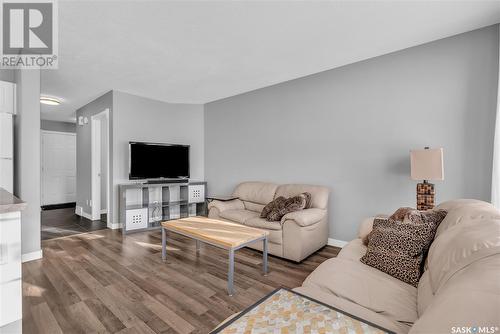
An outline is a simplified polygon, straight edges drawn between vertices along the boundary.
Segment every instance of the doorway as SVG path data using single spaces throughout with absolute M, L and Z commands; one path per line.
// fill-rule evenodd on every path
M 76 201 L 76 133 L 41 130 L 41 169 L 42 189 L 41 198 L 42 206 L 61 206 L 74 204 Z
M 91 164 L 92 168 L 91 177 L 91 216 L 92 220 L 108 221 L 108 227 L 110 223 L 108 217 L 110 206 L 110 176 L 109 169 L 110 161 L 109 157 L 110 147 L 109 132 L 110 134 L 109 109 L 106 109 L 101 112 L 91 117 Z
M 45 127 L 62 129 L 58 131 L 41 129 L 41 209 L 41 240 L 46 240 L 104 229 L 108 226 L 105 222 L 93 221 L 75 214 L 76 198 L 76 177 L 77 157 L 76 132 L 75 123 L 53 122 L 49 124 L 45 123 Z

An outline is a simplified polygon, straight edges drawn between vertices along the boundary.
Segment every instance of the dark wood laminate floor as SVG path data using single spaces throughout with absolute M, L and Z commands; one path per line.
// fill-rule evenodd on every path
M 76 215 L 74 206 L 67 208 L 55 209 L 47 210 L 43 210 L 41 214 L 41 234 L 42 240 L 46 240 L 93 231 L 105 229 L 107 228 L 106 215 L 102 215 L 100 220 L 92 221 L 83 217 Z
M 227 251 L 203 244 L 200 253 L 196 255 L 194 241 L 171 233 L 167 263 L 161 262 L 161 235 L 160 230 L 133 234 L 123 237 L 119 231 L 106 229 L 99 231 L 43 241 L 43 259 L 23 264 L 23 333 L 207 333 L 227 317 L 249 306 L 274 289 L 281 286 L 292 288 L 300 285 L 307 275 L 326 259 L 337 256 L 338 248 L 326 246 L 299 264 L 273 257 L 269 257 L 269 275 L 265 277 L 261 274 L 261 253 L 248 249 L 236 251 L 235 276 L 235 296 L 228 297 L 226 290 Z

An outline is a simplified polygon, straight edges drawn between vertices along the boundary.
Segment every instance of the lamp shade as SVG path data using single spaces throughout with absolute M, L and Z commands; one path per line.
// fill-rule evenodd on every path
M 410 150 L 411 175 L 411 179 L 416 180 L 444 180 L 443 152 L 443 148 L 438 148 L 436 149 L 426 149 Z

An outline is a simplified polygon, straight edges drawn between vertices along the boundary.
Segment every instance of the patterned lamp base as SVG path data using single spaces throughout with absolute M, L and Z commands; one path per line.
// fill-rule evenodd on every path
M 424 210 L 433 209 L 435 204 L 434 200 L 435 196 L 435 193 L 434 184 L 423 182 L 425 183 L 421 183 L 417 184 L 417 210 Z

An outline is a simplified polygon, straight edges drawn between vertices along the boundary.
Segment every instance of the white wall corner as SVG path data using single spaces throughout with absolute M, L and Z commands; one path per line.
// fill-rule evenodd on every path
M 43 253 L 41 249 L 36 251 L 24 254 L 22 254 L 21 261 L 22 259 L 22 263 L 40 259 L 43 257 Z
M 82 207 L 80 206 L 76 206 L 75 210 L 75 214 L 81 216 L 90 220 L 93 220 L 91 214 L 84 212 Z
M 108 223 L 107 227 L 110 229 L 118 229 L 122 228 L 122 224 L 120 223 Z
M 336 247 L 342 248 L 349 242 L 345 241 L 339 240 L 331 238 L 328 238 L 328 245 Z

